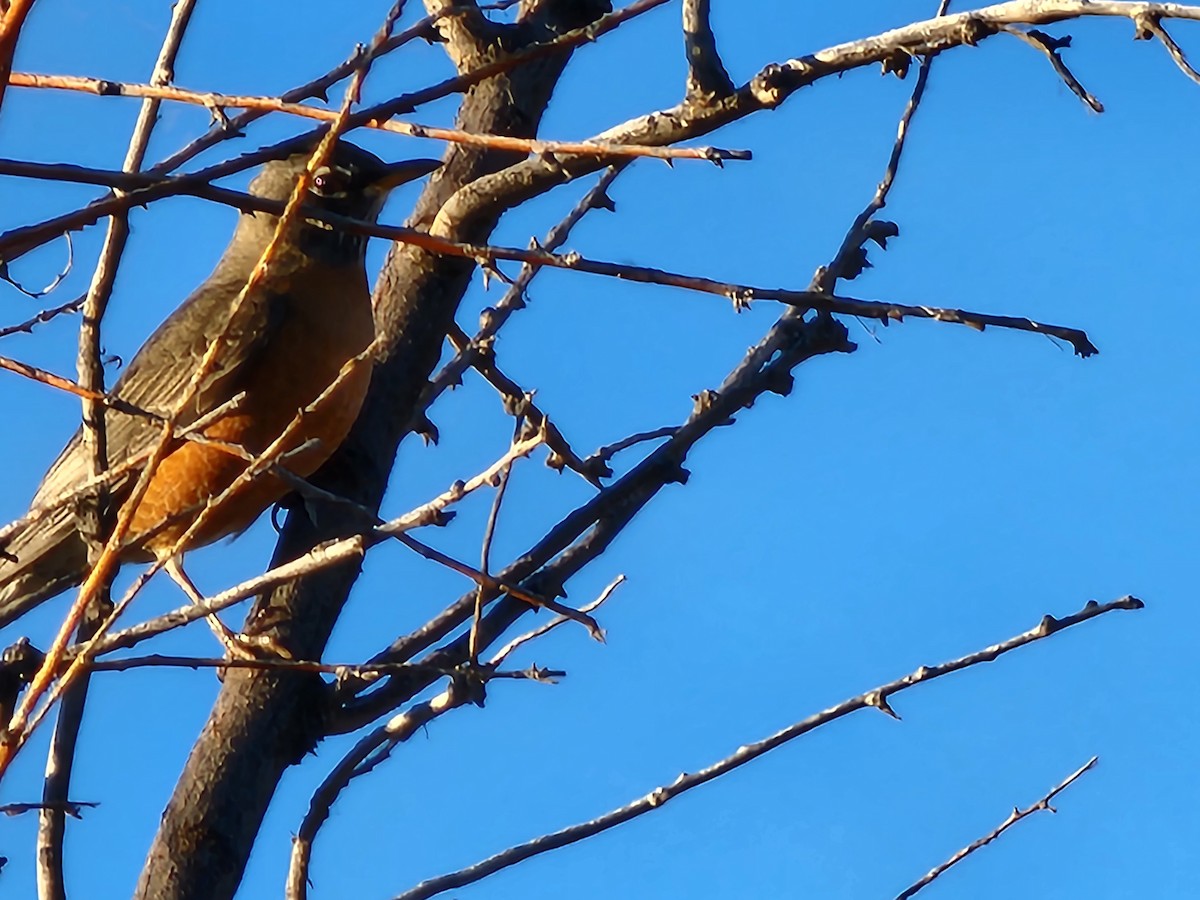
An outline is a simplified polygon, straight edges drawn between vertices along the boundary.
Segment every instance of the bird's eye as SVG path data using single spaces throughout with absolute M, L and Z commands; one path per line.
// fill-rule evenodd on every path
M 342 195 L 346 192 L 348 184 L 348 178 L 347 174 L 338 170 L 329 168 L 323 168 L 314 175 L 312 182 L 312 191 L 319 196 L 326 197 L 334 197 Z

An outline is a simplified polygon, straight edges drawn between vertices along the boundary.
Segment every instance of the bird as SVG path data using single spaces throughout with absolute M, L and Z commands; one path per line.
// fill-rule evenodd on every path
M 164 419 L 175 411 L 211 343 L 218 342 L 212 365 L 176 421 L 183 428 L 200 421 L 202 440 L 174 439 L 133 512 L 130 530 L 120 552 L 120 562 L 160 562 L 194 601 L 200 598 L 170 550 L 189 528 L 206 502 L 223 491 L 247 468 L 247 454 L 260 455 L 288 431 L 276 450 L 286 453 L 279 464 L 303 479 L 315 472 L 343 442 L 360 410 L 370 379 L 370 365 L 361 362 L 375 335 L 365 258 L 367 237 L 305 216 L 278 246 L 264 277 L 230 315 L 278 224 L 277 215 L 245 211 L 213 272 L 147 339 L 114 385 L 104 412 L 109 468 L 136 461 L 108 490 L 112 508 L 124 512 L 144 463 L 135 463 L 160 441 Z M 77 500 L 61 503 L 88 483 L 90 467 L 81 427 L 46 473 L 31 502 L 31 514 L 4 530 L 9 536 L 0 549 L 0 628 L 84 579 L 88 549 L 79 529 Z M 374 224 L 391 189 L 435 171 L 441 163 L 426 158 L 390 163 L 344 140 L 335 143 L 326 165 L 313 172 L 305 206 Z M 288 480 L 269 471 L 219 505 L 181 549 L 186 551 L 244 531 L 264 511 L 292 490 Z M 265 164 L 248 188 L 252 196 L 287 201 L 311 156 L 311 148 Z

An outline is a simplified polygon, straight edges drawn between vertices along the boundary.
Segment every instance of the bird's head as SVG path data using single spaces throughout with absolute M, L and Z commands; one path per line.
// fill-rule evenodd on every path
M 306 205 L 362 221 L 375 222 L 391 189 L 432 172 L 442 164 L 436 160 L 419 159 L 388 163 L 371 153 L 345 141 L 339 141 L 325 164 L 315 172 L 305 201 Z M 302 222 L 297 238 L 301 251 L 330 263 L 350 263 L 361 260 L 365 251 L 366 236 L 349 232 L 315 218 L 308 218 Z M 249 184 L 252 195 L 286 202 L 311 156 L 309 150 L 266 164 L 261 173 Z

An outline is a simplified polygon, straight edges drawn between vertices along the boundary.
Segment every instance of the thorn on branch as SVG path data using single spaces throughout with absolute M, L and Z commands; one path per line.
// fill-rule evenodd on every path
M 614 213 L 616 212 L 616 204 L 608 194 L 604 191 L 597 191 L 591 199 L 589 208 L 602 209 Z
M 567 466 L 567 458 L 556 450 L 550 450 L 546 456 L 545 465 L 550 468 L 561 474 Z
M 881 690 L 875 690 L 866 695 L 864 699 L 866 705 L 876 708 L 898 721 L 902 719 L 893 709 L 888 702 L 886 694 Z
M 901 80 L 905 79 L 911 66 L 913 57 L 910 53 L 902 48 L 898 48 L 895 52 L 881 60 L 881 75 L 895 74 Z
M 881 249 L 886 250 L 888 240 L 899 236 L 900 230 L 898 225 L 893 221 L 871 219 L 864 227 L 864 240 L 870 240 L 877 244 Z
M 996 26 L 990 25 L 980 18 L 973 16 L 969 16 L 962 22 L 960 35 L 962 43 L 968 46 L 976 46 L 984 39 L 994 32 Z
M 673 484 L 686 485 L 690 477 L 690 471 L 682 465 L 677 463 L 671 463 L 662 477 L 664 484 Z
M 732 289 L 726 293 L 732 303 L 735 313 L 739 313 L 750 308 L 754 298 L 753 290 L 745 289 Z
M 1041 620 L 1038 627 L 1038 631 L 1041 635 L 1046 636 L 1052 634 L 1059 629 L 1060 625 L 1059 621 L 1051 615 L 1047 614 Z M 1089 601 L 1089 603 L 1094 603 L 1094 601 Z
M 699 393 L 692 395 L 693 405 L 692 416 L 698 416 L 707 412 L 720 397 L 719 393 L 710 389 L 705 389 Z
M 1067 35 L 1057 38 L 1049 34 L 1038 29 L 1031 29 L 1026 33 L 1043 44 L 1046 49 L 1055 52 L 1065 49 L 1069 49 L 1072 45 L 1072 35 Z
M 522 673 L 530 680 L 540 683 L 551 684 L 557 684 L 561 678 L 565 677 L 566 672 L 562 670 L 556 670 L 538 666 L 532 663 L 529 668 Z
M 426 446 L 437 445 L 440 438 L 440 434 L 438 429 L 434 423 L 429 419 L 427 415 L 423 414 L 416 420 L 413 426 L 413 430 L 422 440 Z
M 795 379 L 791 372 L 782 367 L 770 366 L 764 373 L 763 383 L 766 390 L 782 397 L 788 397 L 794 388 Z
M 209 112 L 213 124 L 220 127 L 224 131 L 230 130 L 232 126 L 229 118 L 224 108 L 219 105 L 214 101 L 210 101 L 205 104 Z
M 826 271 L 838 280 L 853 280 L 857 278 L 865 271 L 874 267 L 869 259 L 867 250 L 862 246 L 851 248 L 836 261 L 833 267 Z
M 497 311 L 494 307 L 488 306 L 480 310 L 479 321 L 479 328 L 482 330 L 493 330 L 496 326 L 496 321 Z
M 525 393 L 520 395 L 504 394 L 501 399 L 504 412 L 511 417 L 523 417 L 528 415 L 531 411 L 532 395 Z
M 460 668 L 459 672 L 452 678 L 450 689 L 452 702 L 456 701 L 470 703 L 478 707 L 483 708 L 486 702 L 486 686 L 487 674 L 476 667 L 467 665 Z
M 782 83 L 787 73 L 786 69 L 778 64 L 773 63 L 765 66 L 762 70 L 751 82 L 749 86 L 750 92 L 761 107 L 768 110 L 776 108 L 783 100 L 787 93 Z

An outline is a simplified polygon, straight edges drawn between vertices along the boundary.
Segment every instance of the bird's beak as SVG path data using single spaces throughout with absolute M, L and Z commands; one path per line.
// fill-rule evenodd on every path
M 430 173 L 441 167 L 442 163 L 438 160 L 424 159 L 416 159 L 389 164 L 381 175 L 372 181 L 372 186 L 378 189 L 386 191 Z

